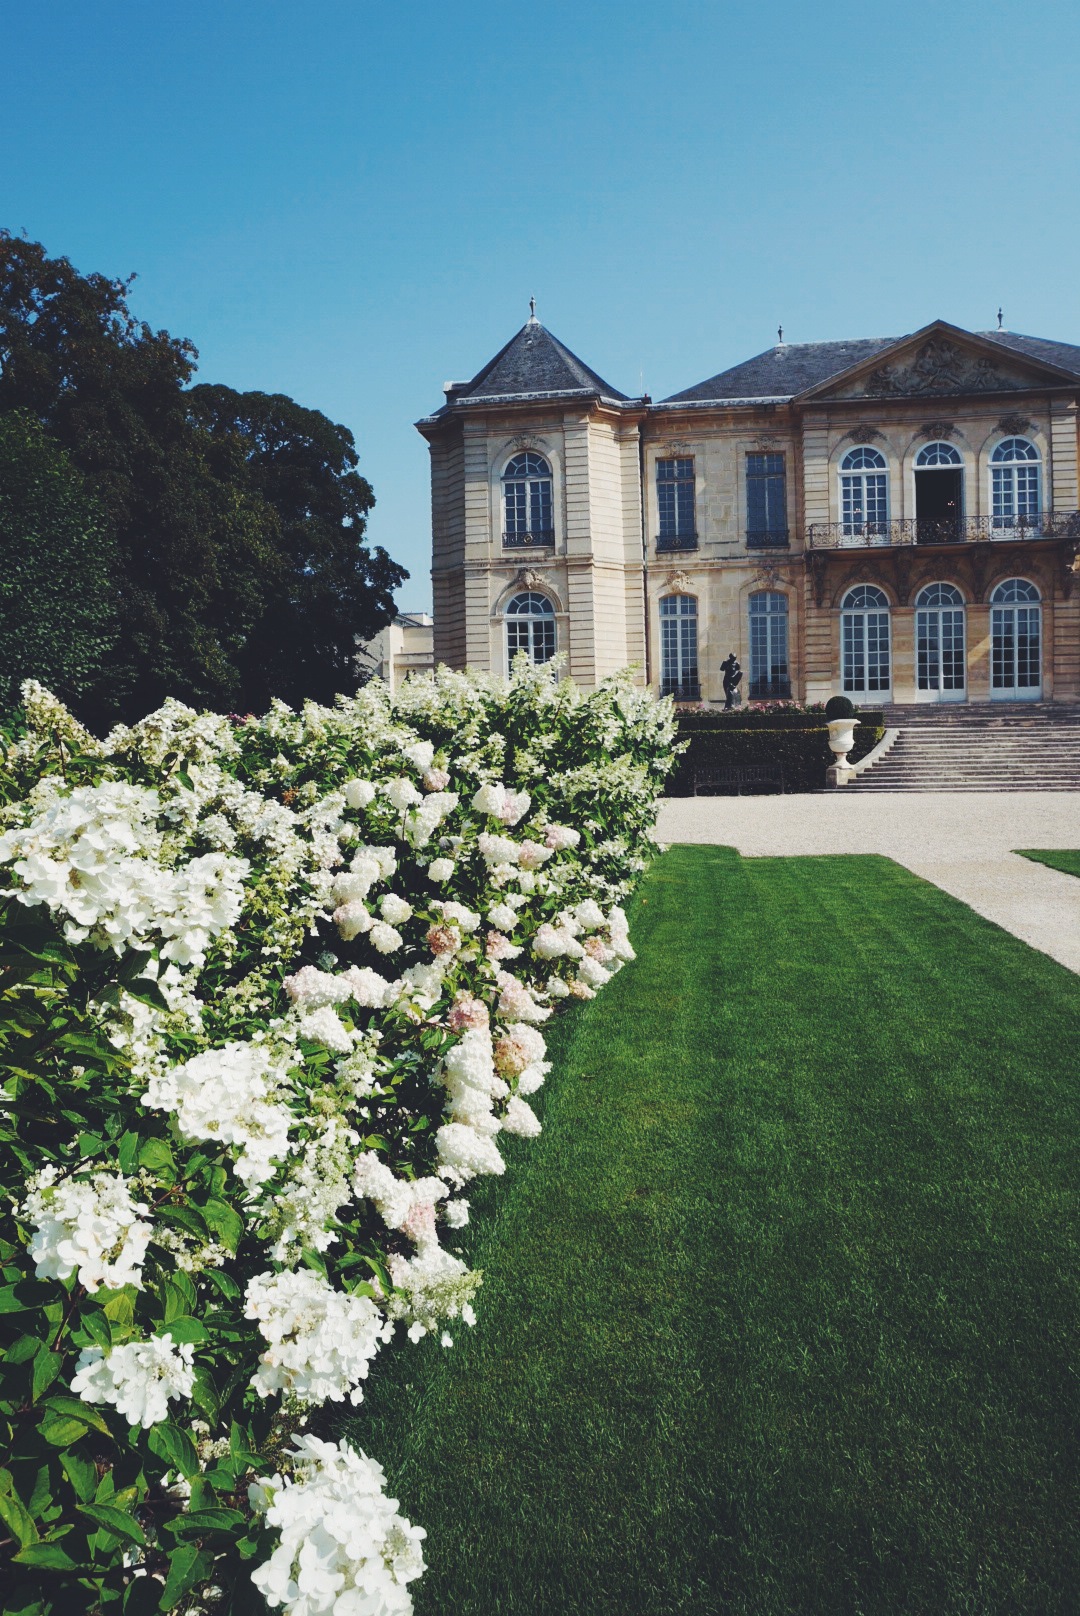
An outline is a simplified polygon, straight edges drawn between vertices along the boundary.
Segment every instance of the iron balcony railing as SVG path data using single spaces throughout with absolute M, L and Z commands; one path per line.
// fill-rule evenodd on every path
M 656 549 L 658 553 L 676 551 L 689 551 L 698 549 L 698 537 L 696 533 L 684 533 L 679 535 L 669 534 L 659 535 L 656 540 Z
M 770 530 L 746 530 L 746 542 L 747 548 L 789 548 L 789 531 L 785 528 Z
M 676 681 L 662 679 L 660 685 L 660 696 L 672 696 L 678 702 L 696 702 L 701 700 L 700 683 L 696 680 L 684 680 L 680 683 Z
M 521 532 L 503 532 L 503 548 L 518 548 L 553 547 L 555 542 L 555 534 L 553 530 L 537 530 Z
M 872 522 L 838 522 L 810 525 L 808 530 L 809 548 L 813 550 L 855 549 L 920 545 L 943 545 L 1058 538 L 1080 538 L 1080 511 L 1055 511 L 1015 517 L 911 518 Z
M 790 679 L 785 676 L 765 676 L 751 680 L 749 690 L 749 700 L 789 700 L 791 696 L 791 688 Z

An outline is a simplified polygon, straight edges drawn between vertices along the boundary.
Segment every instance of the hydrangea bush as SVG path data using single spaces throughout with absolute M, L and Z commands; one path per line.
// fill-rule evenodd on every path
M 175 703 L 97 742 L 40 686 L 25 687 L 26 732 L 7 749 L 0 834 L 4 1172 L 0 1512 L 10 1559 L 3 1610 L 22 1613 L 282 1610 L 294 1616 L 389 1616 L 412 1609 L 408 1584 L 423 1572 L 422 1530 L 400 1515 L 374 1458 L 308 1428 L 315 1409 L 359 1401 L 378 1353 L 473 1324 L 480 1280 L 447 1244 L 469 1217 L 469 1182 L 504 1170 L 500 1134 L 535 1135 L 541 1126 L 529 1101 L 548 1071 L 542 1027 L 562 1000 L 590 998 L 632 954 L 621 903 L 650 858 L 655 805 L 674 755 L 671 708 L 617 680 L 591 694 L 522 666 L 508 683 L 442 671 L 390 697 L 378 686 L 329 708 L 276 706 L 263 719 L 201 715 Z

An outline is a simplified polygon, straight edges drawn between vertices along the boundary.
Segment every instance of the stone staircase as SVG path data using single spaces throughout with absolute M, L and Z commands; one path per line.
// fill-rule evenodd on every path
M 1080 790 L 1080 709 L 1039 703 L 1008 707 L 990 703 L 949 706 L 890 707 L 885 710 L 885 725 L 901 732 L 883 759 L 843 789 L 863 791 L 965 791 Z

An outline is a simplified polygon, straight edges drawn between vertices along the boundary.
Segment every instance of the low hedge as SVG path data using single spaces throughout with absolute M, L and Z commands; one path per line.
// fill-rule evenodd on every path
M 825 770 L 833 759 L 828 747 L 828 730 L 821 721 L 815 729 L 789 726 L 767 730 L 754 727 L 686 725 L 680 720 L 681 737 L 689 742 L 668 782 L 668 796 L 693 796 L 697 770 L 743 764 L 781 764 L 784 775 L 784 790 L 790 792 L 818 791 L 825 788 Z M 854 762 L 863 757 L 881 740 L 885 729 L 882 723 L 858 722 L 855 731 L 855 744 L 849 759 Z
M 740 707 L 727 712 L 721 710 L 679 710 L 677 716 L 680 735 L 686 737 L 702 731 L 763 730 L 819 730 L 826 722 L 823 703 L 806 708 L 786 705 Z M 882 726 L 885 721 L 882 709 L 855 709 L 861 724 Z

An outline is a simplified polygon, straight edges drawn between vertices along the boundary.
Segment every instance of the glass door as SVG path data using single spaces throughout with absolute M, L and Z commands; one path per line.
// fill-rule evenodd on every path
M 966 687 L 965 614 L 963 599 L 955 586 L 936 584 L 925 587 L 917 596 L 915 617 L 916 683 L 920 701 L 958 701 L 964 699 Z

